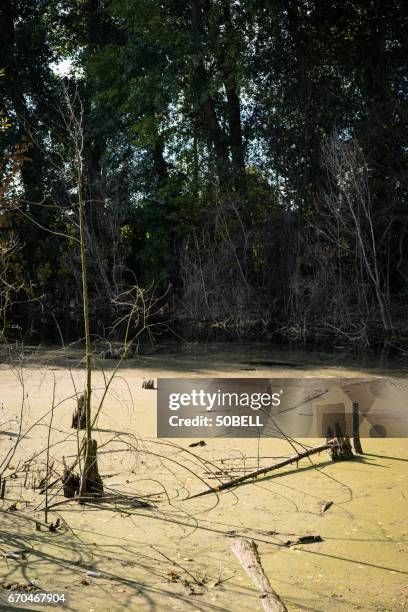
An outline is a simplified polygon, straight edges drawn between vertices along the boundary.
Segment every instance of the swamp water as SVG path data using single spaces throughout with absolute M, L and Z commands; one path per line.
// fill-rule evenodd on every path
M 352 377 L 405 376 L 405 363 L 367 357 L 362 361 L 350 355 L 314 353 L 247 344 L 243 345 L 192 345 L 185 349 L 166 347 L 125 363 L 111 387 L 95 435 L 99 445 L 100 470 L 107 493 L 127 493 L 129 501 L 79 507 L 75 501 L 54 507 L 53 520 L 59 515 L 71 528 L 65 533 L 36 532 L 34 525 L 8 512 L 0 516 L 0 551 L 26 550 L 26 560 L 0 559 L 0 582 L 23 585 L 31 582 L 45 589 L 67 591 L 70 610 L 115 610 L 165 611 L 169 610 L 236 611 L 261 609 L 259 595 L 230 550 L 233 537 L 242 535 L 256 540 L 265 571 L 289 610 L 325 611 L 329 610 L 402 610 L 408 608 L 408 530 L 407 509 L 408 447 L 406 439 L 362 439 L 364 455 L 349 462 L 333 463 L 325 453 L 288 467 L 228 492 L 184 502 L 184 498 L 203 489 L 203 481 L 215 485 L 213 463 L 234 473 L 270 464 L 294 452 L 286 441 L 274 439 L 210 439 L 202 446 L 189 448 L 194 439 L 156 440 L 156 391 L 142 389 L 142 379 L 162 377 L 309 377 L 348 376 Z M 69 463 L 75 455 L 76 435 L 70 427 L 76 389 L 83 389 L 84 379 L 80 350 L 43 349 L 35 353 L 28 350 L 24 367 L 11 369 L 5 362 L 1 367 L 0 457 L 17 436 L 24 385 L 24 429 L 48 414 L 21 442 L 12 465 L 30 459 L 32 468 L 29 479 L 40 479 L 43 475 L 49 416 L 54 388 L 55 405 L 50 453 L 57 473 L 61 471 L 63 455 Z M 44 496 L 29 488 L 20 474 L 8 484 L 3 510 L 18 500 L 17 515 L 43 503 Z M 98 362 L 94 378 L 94 408 L 103 393 L 104 377 L 109 376 L 114 362 Z M 306 535 L 321 535 L 322 542 L 289 546 L 284 545 Z M 326 512 L 320 512 L 324 502 L 334 502 Z M 318 439 L 304 441 L 312 446 L 322 441 Z M 49 503 L 59 503 L 63 498 L 57 495 Z

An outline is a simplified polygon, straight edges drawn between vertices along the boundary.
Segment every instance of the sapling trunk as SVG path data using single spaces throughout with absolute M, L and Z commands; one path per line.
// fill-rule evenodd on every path
M 82 496 L 91 493 L 95 494 L 102 493 L 103 489 L 103 484 L 98 472 L 97 459 L 97 444 L 95 440 L 92 440 L 91 402 L 92 388 L 92 353 L 89 318 L 88 279 L 85 238 L 85 208 L 83 195 L 82 178 L 82 160 L 80 154 L 78 154 L 77 163 L 78 172 L 77 179 L 79 211 L 80 239 L 80 250 L 82 273 L 84 327 L 86 350 L 86 387 L 85 398 L 86 432 L 85 458 L 79 495 Z

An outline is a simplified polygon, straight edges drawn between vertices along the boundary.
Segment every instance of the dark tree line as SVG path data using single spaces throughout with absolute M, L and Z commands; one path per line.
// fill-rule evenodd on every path
M 3 0 L 0 7 L 0 89 L 3 116 L 8 117 L 8 127 L 1 130 L 1 250 L 0 284 L 3 334 L 17 322 L 26 336 L 53 320 L 75 322 L 82 301 L 78 254 L 69 236 L 76 236 L 78 221 L 69 116 L 72 109 L 83 133 L 84 184 L 91 307 L 94 332 L 102 333 L 117 316 L 119 297 L 134 283 L 163 294 L 163 317 L 185 327 L 225 329 L 234 333 L 281 334 L 295 338 L 337 334 L 363 340 L 407 328 L 408 232 L 407 175 L 407 11 L 403 1 L 241 0 L 134 0 Z

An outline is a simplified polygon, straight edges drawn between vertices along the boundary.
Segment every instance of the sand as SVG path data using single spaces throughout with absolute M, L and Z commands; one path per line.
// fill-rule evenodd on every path
M 69 502 L 54 507 L 48 520 L 62 519 L 70 528 L 51 533 L 36 530 L 34 524 L 21 519 L 20 514 L 44 519 L 44 511 L 33 512 L 45 499 L 29 485 L 44 476 L 49 412 L 55 395 L 50 454 L 57 472 L 61 472 L 63 455 L 69 463 L 76 452 L 76 433 L 70 429 L 72 410 L 75 405 L 73 381 L 78 390 L 83 388 L 84 374 L 79 351 L 44 350 L 25 357 L 24 367 L 11 369 L 5 362 L 1 367 L 0 460 L 16 439 L 24 384 L 24 430 L 44 416 L 20 444 L 11 465 L 15 468 L 31 458 L 32 471 L 24 487 L 24 474 L 7 482 L 3 511 L 17 501 L 17 512 L 0 513 L 0 553 L 25 549 L 26 559 L 0 559 L 1 584 L 36 585 L 43 590 L 64 591 L 69 599 L 65 609 L 79 611 L 160 611 L 175 610 L 230 611 L 261 610 L 261 599 L 230 549 L 233 538 L 242 535 L 256 540 L 266 574 L 289 610 L 334 611 L 402 610 L 408 607 L 407 443 L 404 439 L 363 440 L 364 456 L 351 462 L 332 463 L 325 453 L 314 459 L 314 467 L 308 460 L 247 484 L 229 492 L 184 502 L 184 498 L 203 489 L 201 478 L 214 485 L 205 463 L 179 448 L 183 448 L 208 461 L 227 459 L 227 465 L 257 467 L 259 450 L 261 466 L 294 452 L 284 440 L 268 439 L 259 441 L 247 439 L 210 439 L 204 447 L 188 448 L 192 440 L 156 440 L 156 391 L 142 389 L 142 378 L 165 376 L 375 376 L 382 372 L 353 367 L 333 367 L 311 362 L 298 369 L 262 366 L 253 371 L 242 371 L 242 362 L 249 358 L 246 348 L 232 352 L 214 351 L 203 355 L 173 352 L 130 360 L 119 372 L 107 396 L 95 435 L 100 448 L 99 467 L 107 493 L 123 492 L 133 497 L 133 501 L 105 503 L 88 507 Z M 107 362 L 95 373 L 93 407 L 97 406 L 112 362 Z M 302 535 L 321 535 L 322 542 L 291 546 L 283 545 Z M 321 505 L 328 500 L 335 503 L 322 515 Z M 64 501 L 63 496 L 51 494 L 50 504 Z M 23 609 L 44 610 L 44 606 L 28 605 Z M 150 506 L 142 506 L 138 500 L 147 499 Z M 87 576 L 88 571 L 99 572 L 99 576 Z M 306 440 L 312 446 L 321 440 Z

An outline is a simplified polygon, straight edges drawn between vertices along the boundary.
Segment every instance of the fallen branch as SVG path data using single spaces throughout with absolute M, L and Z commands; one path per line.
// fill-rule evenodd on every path
M 233 479 L 228 482 L 220 484 L 216 487 L 213 487 L 185 499 L 188 500 L 203 496 L 212 493 L 217 493 L 221 491 L 235 486 L 245 481 L 256 478 L 269 472 L 294 463 L 298 463 L 302 459 L 321 452 L 325 450 L 329 450 L 338 447 L 339 445 L 337 438 L 329 440 L 325 443 L 292 456 L 273 465 L 261 468 L 242 476 Z
M 257 546 L 253 540 L 238 539 L 234 541 L 231 548 L 234 553 L 247 574 L 261 593 L 261 603 L 265 612 L 287 612 L 287 608 L 272 587 L 266 574 L 262 566 L 260 557 L 258 551 Z

